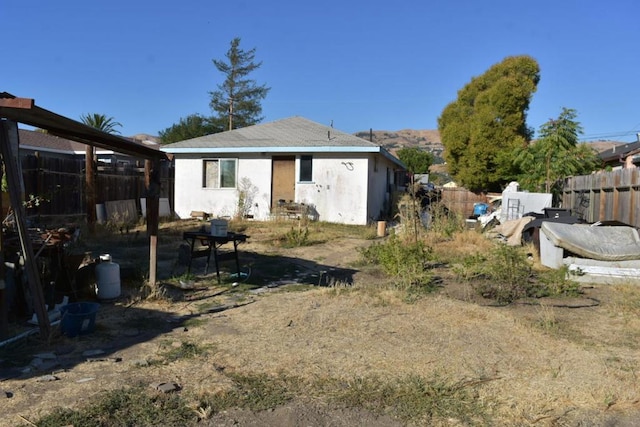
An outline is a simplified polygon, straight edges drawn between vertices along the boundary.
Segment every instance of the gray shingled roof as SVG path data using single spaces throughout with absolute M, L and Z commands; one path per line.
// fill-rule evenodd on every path
M 86 148 L 85 144 L 49 134 L 44 132 L 24 129 L 18 129 L 19 133 L 20 146 L 23 148 L 28 148 L 36 150 L 62 153 L 69 154 L 79 154 L 84 155 Z M 158 149 L 159 145 L 154 141 L 150 139 L 142 141 L 124 137 L 126 139 L 137 145 L 143 145 L 150 148 Z M 109 153 L 114 151 L 101 148 L 97 148 L 97 153 Z
M 624 145 L 618 146 L 614 146 L 613 148 L 600 152 L 598 155 L 603 161 L 608 162 L 614 161 L 620 158 L 624 157 L 629 153 L 638 149 L 640 149 L 640 142 L 632 142 Z
M 340 131 L 331 127 L 317 123 L 299 116 L 296 116 L 267 123 L 204 136 L 174 143 L 163 146 L 162 150 L 171 153 L 178 153 L 188 151 L 192 153 L 200 151 L 205 152 L 212 148 L 221 149 L 226 148 L 231 150 L 241 148 L 297 148 L 332 147 L 345 149 L 351 147 L 359 147 L 359 151 L 370 147 L 372 152 L 380 151 L 380 146 L 364 139 Z
M 84 153 L 86 145 L 74 141 L 40 132 L 23 129 L 19 129 L 19 139 L 21 147 L 28 147 L 34 149 L 47 150 L 72 154 L 76 152 Z

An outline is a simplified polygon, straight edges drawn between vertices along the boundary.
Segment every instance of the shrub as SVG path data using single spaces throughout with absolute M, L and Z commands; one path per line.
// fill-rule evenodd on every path
M 430 205 L 429 210 L 430 219 L 428 228 L 430 232 L 440 234 L 448 238 L 452 237 L 455 234 L 464 230 L 465 226 L 465 221 L 462 215 L 456 212 L 451 211 L 441 202 Z
M 532 276 L 531 265 L 527 258 L 527 254 L 521 248 L 498 244 L 490 252 L 472 255 L 465 258 L 461 265 L 454 267 L 454 271 L 461 279 L 476 282 L 474 289 L 483 297 L 493 299 L 500 303 L 509 303 L 520 298 L 536 294 L 538 290 L 536 285 L 531 280 Z
M 422 241 L 410 242 L 403 241 L 395 234 L 391 234 L 389 238 L 383 243 L 375 243 L 367 248 L 360 250 L 365 263 L 379 265 L 386 274 L 396 279 L 396 286 L 402 289 L 408 289 L 412 287 L 429 285 L 432 279 L 431 274 L 425 270 L 425 262 L 429 260 L 431 251 Z
M 571 281 L 568 266 L 564 266 L 558 269 L 547 270 L 539 274 L 539 280 L 543 286 L 541 287 L 539 296 L 578 296 L 581 292 L 579 283 L 572 280 Z
M 283 245 L 286 247 L 296 247 L 307 246 L 309 243 L 309 229 L 307 225 L 303 226 L 299 225 L 298 227 L 293 227 L 284 235 L 284 239 Z

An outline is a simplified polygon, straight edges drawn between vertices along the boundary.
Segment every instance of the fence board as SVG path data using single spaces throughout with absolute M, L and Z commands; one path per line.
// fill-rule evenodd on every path
M 605 221 L 618 221 L 640 228 L 640 198 L 638 194 L 640 190 L 640 174 L 637 168 L 631 169 L 622 169 L 609 172 L 604 172 L 583 176 L 570 177 L 565 180 L 562 192 L 562 206 L 571 210 L 574 214 L 588 222 Z
M 462 215 L 465 217 L 469 217 L 473 215 L 474 204 L 479 202 L 486 203 L 487 201 L 487 194 L 477 194 L 461 187 L 456 187 L 454 188 L 443 188 L 441 194 L 441 201 L 449 210 Z
M 26 196 L 32 195 L 44 198 L 48 201 L 28 210 L 28 215 L 83 215 L 87 213 L 85 196 L 86 180 L 84 170 L 84 159 L 61 158 L 32 155 L 22 157 L 23 175 Z M 101 165 L 96 175 L 96 183 L 97 203 L 102 203 L 119 200 L 139 200 L 145 196 L 144 175 L 144 168 Z M 169 198 L 169 203 L 173 204 L 174 184 L 173 170 L 168 162 L 161 162 L 160 176 L 161 190 L 160 197 Z M 137 206 L 139 213 L 141 207 Z

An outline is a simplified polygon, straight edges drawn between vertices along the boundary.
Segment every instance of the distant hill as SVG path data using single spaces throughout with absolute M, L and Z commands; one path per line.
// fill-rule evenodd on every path
M 354 135 L 373 142 L 382 146 L 394 154 L 400 149 L 406 147 L 414 147 L 425 148 L 439 158 L 442 158 L 443 148 L 438 130 L 418 130 L 404 129 L 406 130 L 390 131 L 381 130 L 373 131 L 364 131 L 358 132 Z
M 149 141 L 155 143 L 159 143 L 159 138 L 160 137 L 147 134 L 141 133 L 128 137 L 134 140 L 143 142 L 145 141 Z
M 591 141 L 585 142 L 588 144 L 599 153 L 610 149 L 616 146 L 628 144 L 626 142 L 612 141 L 607 141 L 601 140 L 599 141 Z
M 405 130 L 393 131 L 380 130 L 374 131 L 364 131 L 358 132 L 354 135 L 373 142 L 383 147 L 395 156 L 398 150 L 404 147 L 416 147 L 423 148 L 431 152 L 435 157 L 435 163 L 431 166 L 430 171 L 433 174 L 440 174 L 445 180 L 449 179 L 447 173 L 447 167 L 444 163 L 443 154 L 443 147 L 438 130 L 419 130 L 403 129 Z M 628 144 L 624 142 L 599 140 L 586 142 L 599 153 L 610 149 L 616 146 Z
M 433 153 L 437 158 L 442 158 L 443 148 L 438 130 L 417 130 L 405 129 L 403 130 L 394 131 L 378 130 L 357 132 L 355 135 L 361 138 L 368 140 L 382 146 L 394 154 L 400 149 L 404 147 L 417 147 L 424 148 Z M 599 153 L 605 151 L 614 147 L 614 146 L 628 144 L 624 142 L 606 140 L 585 142 Z

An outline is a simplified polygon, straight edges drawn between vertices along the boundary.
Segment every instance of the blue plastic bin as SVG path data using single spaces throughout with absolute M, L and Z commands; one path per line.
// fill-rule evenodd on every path
M 489 206 L 485 203 L 475 203 L 474 206 L 473 211 L 473 215 L 476 216 L 480 216 L 486 214 L 488 211 Z
M 88 302 L 80 302 L 76 303 L 71 303 L 61 307 L 61 332 L 69 337 L 74 337 L 78 335 L 82 335 L 94 332 L 95 326 L 96 314 L 100 306 L 100 303 Z

